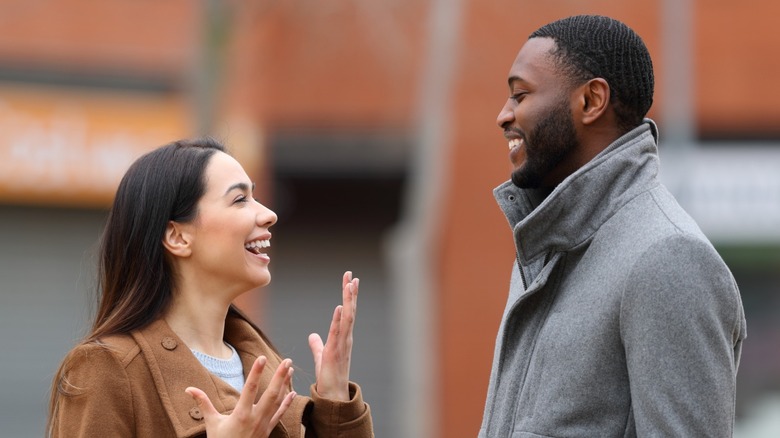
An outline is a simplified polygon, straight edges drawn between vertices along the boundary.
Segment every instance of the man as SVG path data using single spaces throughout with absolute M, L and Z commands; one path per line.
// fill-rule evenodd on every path
M 705 236 L 658 179 L 657 127 L 645 116 L 652 103 L 654 82 L 651 59 L 642 39 L 621 22 L 601 16 L 576 16 L 553 22 L 535 31 L 520 51 L 509 72 L 510 97 L 496 120 L 508 141 L 513 169 L 510 180 L 493 191 L 513 230 L 516 253 L 508 301 L 499 330 L 480 437 L 535 437 L 732 436 L 735 403 L 735 379 L 746 326 L 740 296 L 732 275 Z

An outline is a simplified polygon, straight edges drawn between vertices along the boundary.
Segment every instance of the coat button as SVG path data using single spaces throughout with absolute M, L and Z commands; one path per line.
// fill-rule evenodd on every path
M 189 410 L 189 415 L 195 420 L 201 420 L 203 419 L 203 415 L 199 409 L 198 407 L 194 407 Z
M 177 346 L 177 342 L 174 338 L 170 337 L 164 337 L 161 342 L 162 345 L 165 349 L 170 350 L 174 350 Z

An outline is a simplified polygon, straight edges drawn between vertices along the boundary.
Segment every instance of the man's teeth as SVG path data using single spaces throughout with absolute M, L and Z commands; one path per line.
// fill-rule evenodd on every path
M 267 248 L 271 246 L 270 241 L 271 240 L 256 240 L 245 244 L 245 248 L 253 252 L 258 253 L 261 248 Z
M 510 150 L 514 148 L 515 147 L 519 147 L 523 142 L 523 140 L 521 139 L 512 139 L 508 141 L 508 146 Z

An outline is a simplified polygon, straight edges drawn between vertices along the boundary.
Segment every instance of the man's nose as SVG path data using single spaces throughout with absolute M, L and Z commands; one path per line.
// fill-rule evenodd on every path
M 514 120 L 514 113 L 511 108 L 509 104 L 506 104 L 500 111 L 497 118 L 496 123 L 500 128 L 504 128 L 508 124 L 512 123 Z

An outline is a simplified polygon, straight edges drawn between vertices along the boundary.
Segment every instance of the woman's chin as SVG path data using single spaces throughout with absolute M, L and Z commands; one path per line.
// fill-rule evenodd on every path
M 240 291 L 232 298 L 234 299 L 249 292 L 252 292 L 269 284 L 272 276 L 267 271 L 262 274 L 254 273 L 236 284 L 234 276 L 234 290 Z
M 268 285 L 271 280 L 271 276 L 270 272 L 266 271 L 263 275 L 255 276 L 252 279 L 252 285 L 251 289 L 261 288 Z

